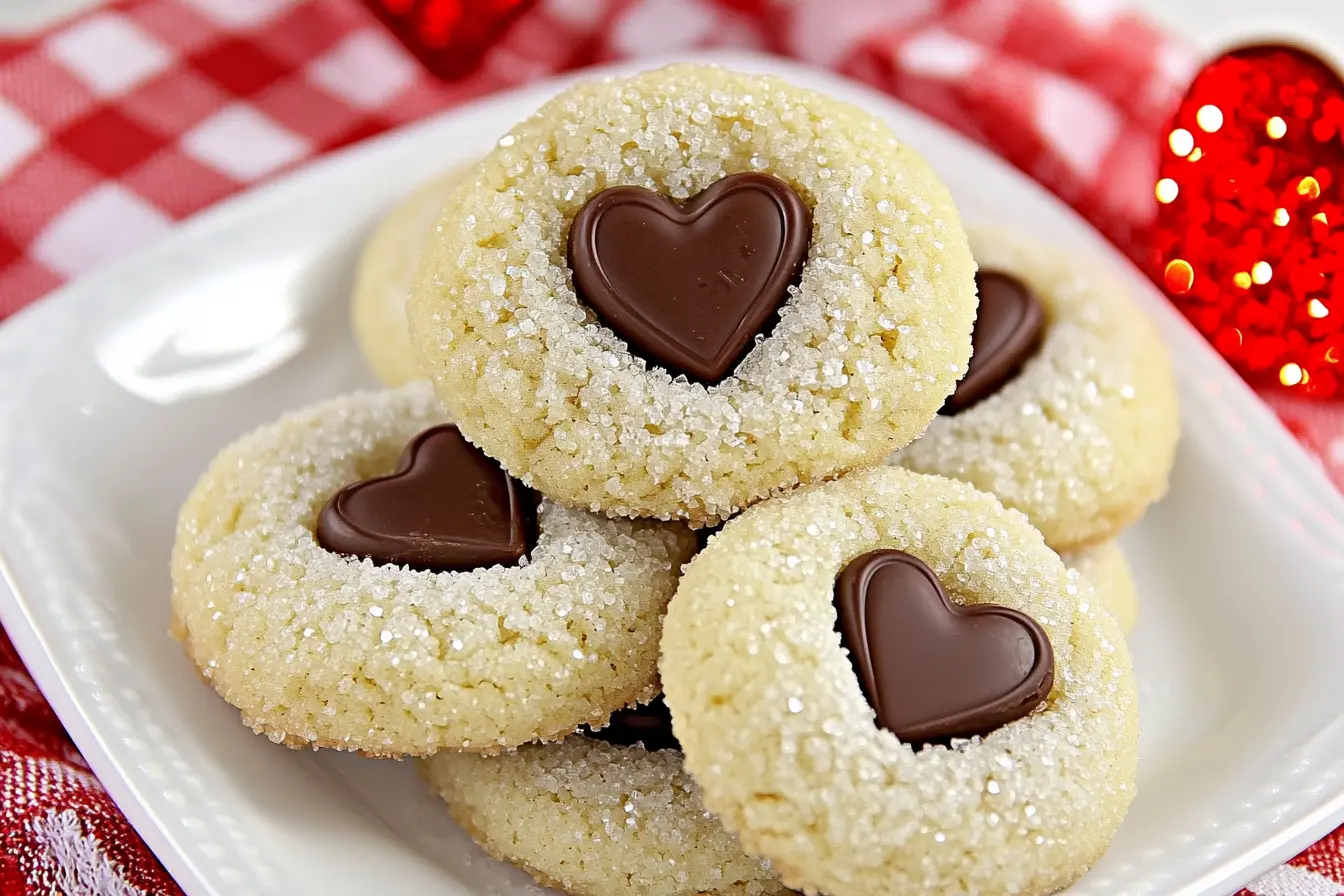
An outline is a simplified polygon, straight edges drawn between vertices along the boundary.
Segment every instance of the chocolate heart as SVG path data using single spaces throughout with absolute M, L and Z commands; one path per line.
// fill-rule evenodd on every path
M 500 564 L 515 564 L 536 545 L 536 495 L 504 472 L 497 463 L 472 446 L 454 425 L 441 425 L 420 433 L 407 445 L 394 474 L 352 484 L 337 492 L 321 511 L 315 532 L 320 545 L 333 552 L 369 558 L 380 564 L 395 564 L 430 571 L 465 571 Z
M 981 271 L 976 277 L 979 299 L 979 307 L 972 335 L 973 353 L 966 373 L 939 413 L 955 415 L 996 392 L 1017 374 L 1039 346 L 1044 332 L 1044 313 L 1040 301 L 1026 284 L 1009 274 L 993 271 Z
M 906 742 L 923 744 L 987 734 L 1002 725 L 1027 715 L 1049 695 L 1053 680 L 1053 653 L 1048 637 L 1036 621 L 1019 611 L 993 605 L 957 606 L 950 601 L 932 570 L 917 558 L 900 551 L 884 550 L 865 554 L 847 565 L 837 580 L 834 593 L 840 632 L 864 691 L 877 716 L 878 724 Z
M 661 695 L 649 704 L 620 710 L 612 714 L 608 724 L 597 731 L 586 726 L 580 729 L 582 734 L 620 746 L 643 745 L 646 750 L 653 751 L 668 749 L 681 750 L 680 745 L 673 733 L 671 715 Z
M 597 194 L 579 211 L 569 232 L 568 253 L 575 289 L 603 323 L 628 343 L 633 351 L 658 366 L 706 384 L 718 383 L 737 366 L 787 298 L 788 288 L 800 274 L 810 240 L 811 212 L 800 196 L 785 182 L 764 174 L 746 173 L 727 176 L 681 205 L 657 193 L 638 187 L 614 187 Z

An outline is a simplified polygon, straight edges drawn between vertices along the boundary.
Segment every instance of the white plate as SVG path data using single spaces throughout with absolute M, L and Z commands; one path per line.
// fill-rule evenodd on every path
M 444 167 L 476 155 L 557 87 L 550 83 L 486 101 L 354 148 L 200 216 L 151 251 L 64 290 L 0 330 L 0 548 L 8 588 L 0 588 L 0 618 L 70 733 L 128 816 L 190 894 L 404 894 L 537 894 L 525 875 L 483 858 L 420 783 L 412 764 L 287 751 L 251 734 L 206 686 L 167 635 L 168 558 L 177 506 L 214 452 L 242 431 L 293 407 L 368 382 L 347 327 L 347 289 L 360 239 L 388 203 Z M 1132 270 L 1126 269 L 1174 348 L 1185 408 L 1185 433 L 1170 497 L 1125 536 L 1143 594 L 1141 620 L 1133 642 L 1144 702 L 1139 797 L 1107 856 L 1070 893 L 1137 896 L 1227 892 L 1321 836 L 1344 816 L 1344 648 L 1344 502 L 1292 439 L 1194 332 Z M 908 109 L 831 75 L 762 57 L 717 54 L 711 58 L 744 68 L 769 70 L 871 108 L 930 159 L 953 189 L 968 221 L 1005 224 L 1124 263 L 1068 209 L 990 155 Z

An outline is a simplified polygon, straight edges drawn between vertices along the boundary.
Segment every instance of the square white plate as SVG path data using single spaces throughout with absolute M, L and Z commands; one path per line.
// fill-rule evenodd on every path
M 558 87 L 553 82 L 485 101 L 341 153 L 197 217 L 155 248 L 47 299 L 0 330 L 0 552 L 7 587 L 0 588 L 0 618 L 81 750 L 140 832 L 192 896 L 401 893 L 419 896 L 540 893 L 523 874 L 482 857 L 421 784 L 412 765 L 284 750 L 248 732 L 167 637 L 169 551 L 177 506 L 215 451 L 242 431 L 299 405 L 368 382 L 346 322 L 348 289 L 360 239 L 388 204 L 447 165 L 473 157 Z M 928 158 L 951 186 L 968 221 L 1004 224 L 1106 257 L 1121 266 L 1160 323 L 1176 358 L 1185 408 L 1185 433 L 1170 497 L 1123 537 L 1140 582 L 1141 620 L 1133 642 L 1144 701 L 1139 796 L 1109 853 L 1071 894 L 1165 895 L 1228 892 L 1344 820 L 1344 598 L 1344 502 L 1281 426 L 1178 315 L 1071 211 L 989 154 L 908 109 L 832 75 L 763 57 L 719 54 L 706 58 L 749 69 L 768 70 L 869 107 Z

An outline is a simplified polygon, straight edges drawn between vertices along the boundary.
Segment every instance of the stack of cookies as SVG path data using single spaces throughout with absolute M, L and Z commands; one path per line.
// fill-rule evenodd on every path
M 173 555 L 173 630 L 209 682 L 257 732 L 286 745 L 415 758 L 453 816 L 491 855 L 520 864 L 541 882 L 578 895 L 1049 893 L 1077 879 L 1104 851 L 1134 795 L 1138 706 L 1119 615 L 1133 619 L 1133 585 L 1113 537 L 1165 491 L 1179 426 L 1171 374 L 1158 337 L 1121 287 L 1094 264 L 999 233 L 966 233 L 944 184 L 882 123 L 861 110 L 778 80 L 707 67 L 679 66 L 570 88 L 502 138 L 486 159 L 428 185 L 387 218 L 368 246 L 355 290 L 355 333 L 386 390 L 342 396 L 286 416 L 225 448 L 184 504 Z

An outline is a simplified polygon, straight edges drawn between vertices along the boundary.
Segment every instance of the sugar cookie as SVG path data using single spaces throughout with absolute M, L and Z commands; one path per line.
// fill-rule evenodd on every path
M 386 386 L 397 386 L 423 377 L 408 331 L 405 306 L 422 248 L 441 212 L 448 192 L 470 170 L 469 166 L 459 166 L 421 186 L 395 206 L 379 223 L 363 249 L 356 271 L 351 301 L 351 322 L 358 346 L 376 377 Z
M 918 471 L 956 477 L 997 495 L 1006 506 L 1025 512 L 1055 550 L 1066 551 L 1107 539 L 1140 517 L 1146 508 L 1165 494 L 1179 432 L 1177 397 L 1170 363 L 1161 339 L 1116 272 L 1106 270 L 1103 262 L 994 231 L 972 231 L 972 246 L 980 266 L 981 304 L 977 326 L 977 351 L 968 374 L 948 405 L 920 439 L 893 455 L 892 462 Z M 1030 330 L 1027 302 L 1042 305 L 1044 325 L 1036 347 L 1025 331 Z M 991 337 L 1000 350 L 986 350 L 981 341 Z M 983 364 L 991 369 L 978 378 L 976 367 Z
M 437 390 L 469 437 L 519 478 L 557 500 L 617 515 L 679 518 L 707 526 L 774 492 L 878 461 L 922 432 L 967 366 L 975 304 L 972 259 L 950 195 L 928 167 L 878 120 L 859 109 L 775 79 L 682 64 L 627 79 L 584 83 L 567 90 L 513 130 L 449 198 L 438 231 L 426 248 L 409 305 L 412 333 Z
M 1133 630 L 1138 614 L 1138 600 L 1137 589 L 1125 554 L 1117 541 L 1108 541 L 1071 553 L 1062 554 L 1061 558 L 1065 565 L 1077 571 L 1082 581 L 1091 586 L 1099 602 L 1116 617 L 1123 632 L 1127 635 Z
M 1134 795 L 1137 747 L 1136 691 L 1127 650 L 1113 616 L 1080 599 L 1073 578 L 1024 517 L 964 483 L 887 467 L 860 472 L 752 507 L 726 525 L 687 568 L 665 621 L 660 672 L 687 767 L 701 788 L 704 802 L 751 854 L 766 857 L 786 885 L 836 896 L 888 896 L 895 893 L 1045 894 L 1076 880 L 1103 853 Z M 984 642 L 998 667 L 1020 660 L 1025 684 L 1042 663 L 1039 634 L 1048 637 L 1055 673 L 1046 702 L 984 735 L 915 747 L 875 724 L 879 715 L 904 699 L 924 703 L 930 719 L 975 686 L 976 661 L 947 662 L 925 649 L 926 675 L 908 674 L 893 685 L 878 668 L 879 699 L 871 704 L 863 676 L 842 646 L 842 587 L 836 579 L 875 553 L 915 559 L 871 572 L 869 600 L 882 600 L 881 613 L 862 617 L 872 629 L 886 613 L 907 613 L 940 583 L 962 608 L 942 613 L 925 633 L 955 658 L 974 642 L 971 609 L 996 607 L 1017 612 L 993 619 L 1006 638 Z M 891 573 L 902 588 L 926 574 L 925 594 L 889 590 Z M 981 692 L 968 707 L 979 712 L 995 701 Z M 900 651 L 867 651 L 901 665 Z M 1034 636 L 1017 618 L 1034 620 Z
M 695 780 L 683 770 L 681 753 L 675 749 L 647 750 L 641 745 L 621 746 L 576 734 L 558 744 L 525 746 L 514 752 L 493 756 L 443 752 L 427 759 L 422 766 L 426 778 L 446 802 L 452 815 L 491 856 L 518 864 L 543 884 L 580 896 L 686 896 L 720 894 L 731 896 L 768 896 L 789 893 L 761 862 L 744 854 L 735 839 L 704 809 Z
M 331 747 L 390 757 L 452 748 L 488 752 L 538 739 L 553 739 L 655 693 L 659 624 L 683 563 L 696 548 L 693 533 L 676 525 L 608 519 L 543 501 L 529 523 L 525 493 L 506 483 L 503 471 L 480 458 L 480 493 L 521 518 L 515 531 L 512 519 L 419 520 L 414 491 L 430 487 L 441 505 L 462 483 L 414 481 L 423 462 L 462 461 L 467 445 L 459 440 L 426 383 L 384 392 L 359 393 L 326 401 L 256 430 L 222 451 L 193 490 L 180 514 L 172 561 L 174 630 L 205 677 L 256 732 L 292 746 Z M 353 551 L 426 565 L 417 569 L 328 551 L 314 538 L 321 519 Z M 408 441 L 431 426 L 434 442 L 418 438 L 380 496 L 370 478 L 387 474 Z M 441 563 L 424 554 L 427 533 L 442 532 L 455 556 Z M 351 498 L 330 521 L 337 494 Z

